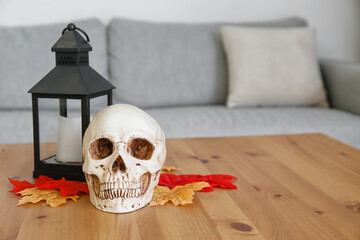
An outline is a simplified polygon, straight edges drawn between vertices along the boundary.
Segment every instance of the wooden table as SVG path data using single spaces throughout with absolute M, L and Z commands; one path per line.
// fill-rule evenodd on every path
M 15 207 L 20 197 L 8 192 L 11 188 L 7 177 L 31 180 L 33 167 L 32 144 L 0 145 L 0 178 L 0 239 L 134 239 L 295 239 L 360 239 L 360 151 L 320 134 L 290 135 L 222 138 L 172 139 L 167 141 L 168 152 L 166 165 L 176 166 L 182 169 L 176 174 L 230 174 L 237 177 L 238 190 L 226 190 L 218 189 L 209 193 L 197 192 L 192 205 L 176 207 L 170 204 L 154 207 L 147 206 L 140 210 L 126 214 L 109 214 L 95 209 L 89 201 L 88 196 L 82 196 L 77 203 L 69 200 L 67 204 L 56 208 L 50 208 L 39 203 Z

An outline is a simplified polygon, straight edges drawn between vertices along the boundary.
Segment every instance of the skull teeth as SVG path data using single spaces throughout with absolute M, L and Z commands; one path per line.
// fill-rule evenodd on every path
M 141 188 L 140 190 L 141 184 L 138 182 L 109 182 L 111 183 L 106 183 L 100 184 L 100 192 L 99 197 L 103 199 L 124 198 L 138 198 L 141 194 Z
M 119 198 L 119 197 L 124 198 L 138 198 L 140 195 L 140 189 L 128 189 L 124 188 L 126 189 L 116 189 L 108 190 L 100 192 L 100 198 L 104 199 L 108 199 Z
M 123 189 L 121 188 L 128 189 L 135 189 L 140 188 L 140 185 L 142 185 L 138 182 L 116 182 L 112 183 L 108 183 L 100 184 L 100 191 L 110 190 L 115 189 Z

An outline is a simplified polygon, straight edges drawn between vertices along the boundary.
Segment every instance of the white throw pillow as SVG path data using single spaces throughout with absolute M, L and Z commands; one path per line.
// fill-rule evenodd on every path
M 235 27 L 225 26 L 221 28 L 222 38 L 228 61 L 229 75 L 229 94 L 227 100 L 227 107 L 254 106 L 308 106 L 312 105 L 328 107 L 325 91 L 321 77 L 315 49 L 315 30 L 312 28 L 263 28 Z

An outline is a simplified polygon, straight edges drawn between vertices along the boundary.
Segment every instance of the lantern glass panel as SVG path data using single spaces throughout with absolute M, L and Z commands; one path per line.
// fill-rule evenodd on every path
M 107 97 L 107 95 L 102 95 L 104 96 L 101 96 L 93 98 L 90 99 L 90 111 L 91 119 L 101 110 L 107 106 L 108 106 Z
M 56 144 L 58 136 L 57 125 L 57 120 L 59 113 L 59 100 L 52 98 L 38 98 L 39 114 L 39 130 L 40 152 L 40 160 L 44 160 L 56 155 L 57 147 L 56 149 Z
M 82 139 L 81 114 L 81 100 L 77 99 L 66 99 L 66 114 L 60 112 L 59 99 L 57 98 L 39 98 L 39 125 L 40 147 L 40 160 L 44 163 L 66 163 L 78 165 L 82 165 L 82 155 L 81 151 Z
M 81 100 L 77 99 L 66 99 L 67 107 L 67 117 L 70 118 L 80 118 L 81 116 Z

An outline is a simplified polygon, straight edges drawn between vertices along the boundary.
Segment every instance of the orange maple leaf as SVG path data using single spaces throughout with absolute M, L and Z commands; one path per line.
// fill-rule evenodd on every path
M 66 199 L 71 199 L 76 202 L 79 197 L 78 195 L 70 195 L 66 197 L 63 197 L 60 191 L 56 190 L 40 189 L 36 188 L 28 188 L 23 190 L 18 193 L 20 193 L 22 197 L 19 201 L 17 205 L 18 206 L 27 203 L 36 203 L 40 201 L 45 200 L 48 205 L 52 207 L 56 207 L 62 204 L 66 203 Z
M 197 182 L 193 183 L 187 184 L 183 186 L 177 186 L 172 189 L 162 186 L 158 186 L 155 188 L 152 200 L 150 203 L 150 206 L 164 205 L 166 202 L 170 201 L 176 206 L 180 205 L 179 204 L 183 205 L 192 203 L 193 195 L 195 194 L 194 191 L 199 191 L 203 189 L 205 187 L 210 187 L 209 183 L 205 182 Z
M 166 166 L 164 165 L 161 170 L 161 172 L 173 172 L 179 170 L 179 169 L 173 166 Z

